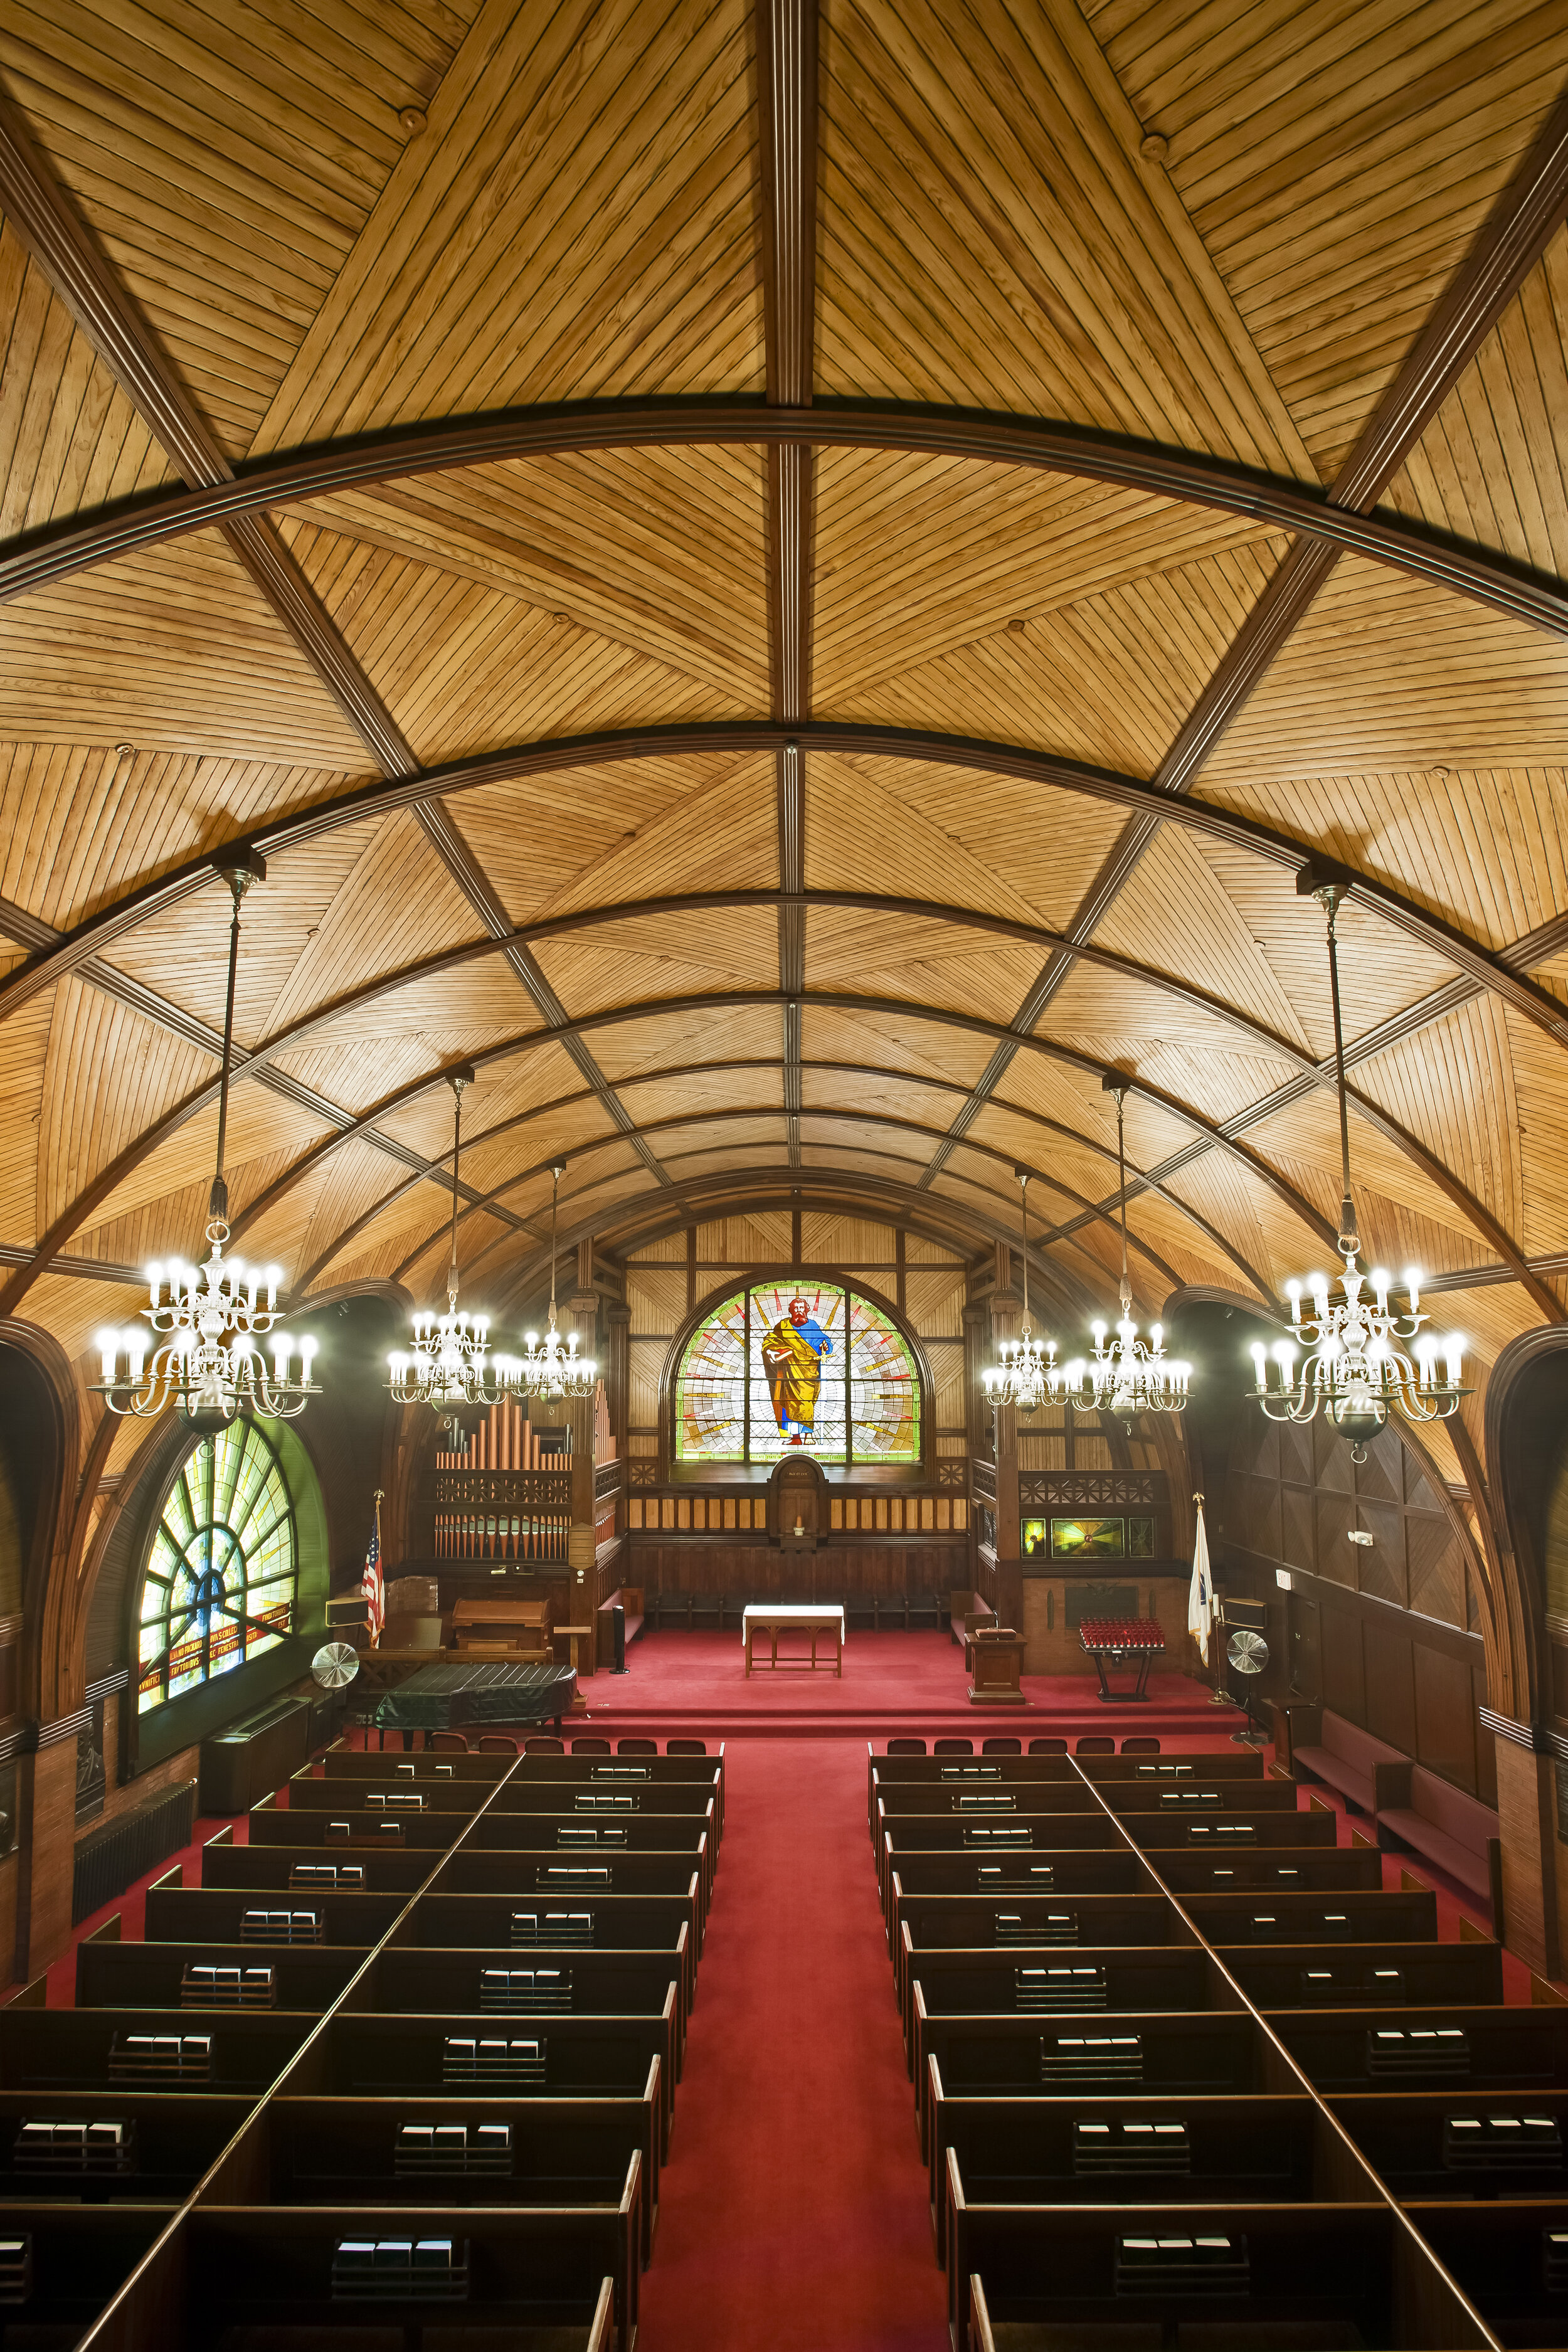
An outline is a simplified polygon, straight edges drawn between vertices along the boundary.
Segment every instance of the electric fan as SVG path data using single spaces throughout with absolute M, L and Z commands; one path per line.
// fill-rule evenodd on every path
M 1261 1633 L 1247 1627 L 1238 1627 L 1231 1633 L 1226 1653 L 1227 1663 L 1237 1673 L 1246 1677 L 1251 1677 L 1260 1674 L 1268 1663 L 1269 1652 L 1268 1643 Z M 1231 1735 L 1234 1742 L 1251 1745 L 1253 1738 L 1253 1711 L 1247 1686 L 1244 1682 L 1240 1704 L 1247 1718 L 1244 1728 Z
M 311 1663 L 311 1674 L 320 1686 L 332 1691 L 342 1688 L 354 1679 L 359 1671 L 359 1655 L 352 1645 L 340 1642 L 329 1642 L 318 1650 Z

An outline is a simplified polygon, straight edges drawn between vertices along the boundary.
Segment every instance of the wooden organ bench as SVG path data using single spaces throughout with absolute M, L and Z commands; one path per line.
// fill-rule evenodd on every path
M 1181 1759 L 1181 1773 L 1149 1772 L 1131 1759 L 868 1757 L 868 1810 L 955 2352 L 1340 2352 L 1340 2347 L 1568 2344 L 1568 2005 L 1524 2006 L 1508 1993 L 1500 1948 L 1478 1929 L 1440 1940 L 1436 1897 L 1420 1885 L 1384 1888 L 1382 1857 L 1299 1790 L 1234 1753 Z

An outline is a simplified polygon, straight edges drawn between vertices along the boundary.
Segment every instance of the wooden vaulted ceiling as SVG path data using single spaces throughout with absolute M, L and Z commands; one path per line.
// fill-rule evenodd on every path
M 534 1294 L 546 1259 L 551 1160 L 565 1158 L 562 1233 L 624 1247 L 676 1223 L 795 1199 L 908 1219 L 973 1251 L 1016 1227 L 1016 1161 L 1030 1166 L 1038 1264 L 1064 1316 L 1113 1295 L 1118 1197 L 1110 1071 L 1126 1077 L 1133 1281 L 1145 1313 L 1183 1283 L 1270 1299 L 1328 1249 L 1339 1190 L 1321 914 L 1292 880 L 1311 850 L 1353 882 L 1342 923 L 1360 1227 L 1373 1255 L 1427 1265 L 1481 1359 L 1568 1300 L 1568 15 L 1525 0 L 558 0 L 16 1 L 0 24 L 0 1305 L 83 1342 L 132 1303 L 121 1268 L 197 1242 L 212 1165 L 227 894 L 208 862 L 226 843 L 254 843 L 270 876 L 247 904 L 228 1160 L 240 1248 L 284 1263 L 297 1295 L 389 1278 L 426 1297 L 444 1261 L 452 1065 L 479 1066 L 466 1109 L 464 1258 L 497 1310 Z

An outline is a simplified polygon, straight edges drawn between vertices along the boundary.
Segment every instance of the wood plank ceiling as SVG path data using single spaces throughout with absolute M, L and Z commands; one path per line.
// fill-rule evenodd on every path
M 620 1247 L 695 1217 L 798 1204 L 899 1217 L 975 1253 L 1013 1231 L 1020 1160 L 1047 1223 L 1037 1258 L 1057 1315 L 1109 1300 L 1118 1208 L 1108 1072 L 1126 1078 L 1134 1284 L 1145 1313 L 1186 1282 L 1272 1301 L 1331 1237 L 1338 1192 L 1320 912 L 1292 888 L 1309 850 L 1340 865 L 1359 1215 L 1374 1256 L 1425 1261 L 1486 1363 L 1517 1329 L 1564 1316 L 1568 1283 L 1568 15 L 1522 0 L 1412 0 L 1388 10 L 1175 0 L 336 0 L 307 16 L 280 0 L 18 0 L 0 24 L 0 1311 L 46 1320 L 71 1349 L 131 1304 L 126 1265 L 195 1243 L 212 1157 L 226 895 L 208 862 L 226 843 L 254 843 L 270 873 L 247 907 L 229 1163 L 241 1247 L 282 1261 L 296 1296 L 395 1281 L 423 1300 L 440 1265 L 451 1065 L 472 1058 L 463 1253 L 503 1318 L 542 1282 L 551 1160 L 566 1159 L 563 1240 Z

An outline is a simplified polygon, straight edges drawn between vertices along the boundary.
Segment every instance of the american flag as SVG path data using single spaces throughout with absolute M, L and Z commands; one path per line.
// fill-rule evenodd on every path
M 366 1605 L 372 1647 L 378 1645 L 384 1622 L 384 1589 L 381 1562 L 380 1502 L 382 1498 L 379 1490 L 375 1496 L 373 1528 L 362 1577 L 361 1589 Z

